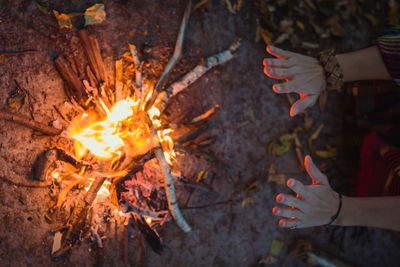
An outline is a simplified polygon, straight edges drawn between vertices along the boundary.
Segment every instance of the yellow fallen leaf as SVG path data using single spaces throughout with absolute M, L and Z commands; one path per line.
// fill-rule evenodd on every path
M 106 13 L 104 9 L 104 4 L 96 4 L 86 9 L 84 16 L 85 18 L 85 26 L 103 22 L 104 21 L 106 17 Z
M 368 20 L 372 25 L 373 26 L 375 27 L 379 25 L 379 22 L 377 18 L 370 14 L 364 13 L 366 14 L 363 14 L 365 18 L 369 19 Z
M 336 158 L 337 154 L 337 149 L 329 145 L 326 145 L 326 150 L 316 150 L 315 153 L 318 156 L 324 158 Z
M 248 205 L 250 204 L 254 204 L 254 200 L 250 197 L 248 197 L 244 199 L 241 204 L 241 207 L 244 208 Z
M 269 31 L 260 27 L 260 35 L 264 41 L 267 45 L 271 45 L 272 43 L 272 42 L 274 35 Z
M 202 180 L 206 179 L 208 175 L 208 171 L 201 170 L 198 174 L 197 177 L 196 182 L 198 183 Z
M 59 11 L 53 10 L 53 12 L 58 22 L 60 28 L 72 28 L 72 24 L 71 17 L 67 14 L 61 13 L 57 12 Z
M 36 6 L 38 10 L 47 15 L 49 12 L 45 7 L 37 3 L 36 2 Z
M 292 134 L 283 134 L 278 140 L 276 139 L 269 143 L 267 147 L 267 152 L 270 154 L 280 156 L 287 152 L 290 148 L 292 144 L 292 139 L 293 141 L 294 135 Z
M 282 241 L 278 240 L 273 240 L 271 244 L 270 251 L 269 253 L 274 256 L 277 257 L 279 256 L 283 248 L 284 244 Z
M 296 22 L 296 26 L 302 30 L 306 29 L 305 28 L 304 24 L 300 21 L 298 19 Z

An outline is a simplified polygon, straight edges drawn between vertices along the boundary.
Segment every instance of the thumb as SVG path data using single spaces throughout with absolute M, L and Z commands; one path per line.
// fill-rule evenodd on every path
M 300 99 L 295 102 L 292 106 L 290 110 L 290 116 L 293 117 L 305 110 L 307 108 L 315 104 L 318 98 L 318 96 L 316 95 L 310 95 L 300 94 Z
M 318 184 L 329 185 L 329 183 L 326 175 L 324 174 L 316 167 L 311 158 L 308 154 L 305 158 L 305 167 L 307 171 L 307 172 L 313 181 L 313 184 Z

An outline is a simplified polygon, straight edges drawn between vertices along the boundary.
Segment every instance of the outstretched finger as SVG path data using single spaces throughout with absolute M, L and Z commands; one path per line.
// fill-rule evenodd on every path
M 282 83 L 274 84 L 273 87 L 274 92 L 279 93 L 288 93 L 295 92 L 297 89 L 297 83 L 293 81 L 290 81 Z
M 294 208 L 284 207 L 274 207 L 272 212 L 273 212 L 274 215 L 279 216 L 286 218 L 299 218 L 303 213 L 299 210 Z
M 298 194 L 298 195 L 303 196 L 306 194 L 306 187 L 299 181 L 292 178 L 287 181 L 287 186 L 292 190 Z
M 278 203 L 286 205 L 286 206 L 295 207 L 301 210 L 303 210 L 304 206 L 302 201 L 298 198 L 294 196 L 293 195 L 280 193 L 281 194 L 277 195 L 276 200 Z
M 305 158 L 305 167 L 307 171 L 307 172 L 313 181 L 313 184 L 322 184 L 329 185 L 329 182 L 326 175 L 324 174 L 316 167 L 311 158 L 308 154 Z
M 268 45 L 267 48 L 267 52 L 277 57 L 278 58 L 283 59 L 287 59 L 291 57 L 297 56 L 298 54 L 296 53 L 281 49 L 274 46 Z
M 293 70 L 288 68 L 276 68 L 268 66 L 264 67 L 264 73 L 270 77 L 270 78 L 279 79 L 286 79 L 294 75 Z
M 291 108 L 290 112 L 290 116 L 294 117 L 296 115 L 300 113 L 307 108 L 315 104 L 318 98 L 318 96 L 316 95 L 302 95 L 301 93 L 301 98 L 294 103 Z
M 282 59 L 268 58 L 264 58 L 263 63 L 264 66 L 277 67 L 284 68 L 288 68 L 293 66 L 294 64 L 292 60 L 288 59 Z

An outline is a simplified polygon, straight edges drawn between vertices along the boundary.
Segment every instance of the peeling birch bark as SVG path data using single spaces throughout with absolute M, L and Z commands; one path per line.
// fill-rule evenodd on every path
M 166 90 L 159 93 L 155 101 L 154 105 L 162 111 L 164 110 L 166 106 L 169 99 L 182 91 L 192 84 L 209 70 L 221 64 L 223 64 L 231 60 L 234 56 L 234 52 L 239 48 L 240 44 L 240 39 L 234 41 L 228 49 L 220 53 L 211 56 L 207 58 L 202 60 L 194 69 L 185 75 L 179 80 L 170 85 Z

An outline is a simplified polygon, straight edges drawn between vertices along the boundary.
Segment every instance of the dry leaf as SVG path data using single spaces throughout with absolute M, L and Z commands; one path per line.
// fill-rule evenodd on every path
M 273 240 L 271 244 L 270 251 L 269 253 L 274 256 L 277 257 L 279 256 L 283 248 L 284 244 L 282 241 L 278 240 Z
M 84 16 L 85 18 L 85 26 L 103 22 L 104 21 L 106 17 L 106 13 L 104 9 L 104 4 L 96 4 L 86 9 Z
M 267 30 L 260 27 L 260 35 L 264 41 L 267 45 L 271 45 L 272 44 L 272 40 L 274 36 L 272 33 Z
M 319 99 L 319 106 L 321 113 L 324 112 L 328 94 L 327 90 L 323 90 L 320 94 Z
M 241 207 L 244 208 L 248 205 L 250 204 L 254 204 L 254 200 L 250 197 L 248 197 L 244 199 L 243 200 L 241 204 Z
M 49 15 L 49 11 L 43 6 L 37 3 L 36 2 L 36 6 L 38 10 L 47 15 L 48 13 Z
M 317 11 L 317 9 L 311 0 L 304 0 L 304 1 L 307 5 L 308 6 L 314 11 Z
M 267 256 L 267 258 L 266 263 L 268 264 L 272 264 L 276 262 L 277 260 L 270 252 Z
M 281 173 L 277 173 L 275 163 L 271 163 L 268 172 L 268 177 L 267 182 L 272 182 L 283 185 L 285 184 L 285 175 Z
M 307 113 L 309 112 L 307 112 L 304 117 L 303 124 L 304 128 L 306 131 L 310 131 L 312 128 L 314 124 L 314 119 Z
M 60 28 L 72 28 L 72 23 L 70 15 L 62 13 L 57 12 L 59 11 L 53 10 L 54 15 L 56 18 L 58 22 Z
M 259 192 L 260 191 L 259 186 L 259 182 L 258 180 L 252 183 L 246 188 L 245 192 L 246 196 L 249 196 L 255 192 Z
M 296 22 L 296 26 L 302 30 L 306 29 L 305 28 L 304 24 L 300 21 L 298 19 Z
M 0 54 L 0 62 L 3 62 L 5 58 L 4 54 Z
M 211 1 L 209 0 L 199 0 L 201 1 L 196 1 L 194 5 L 193 10 L 194 11 L 207 4 Z
M 398 4 L 397 1 L 393 0 L 389 0 L 389 9 L 390 7 L 388 18 L 388 24 L 391 26 L 395 26 L 399 24 L 398 8 Z
M 24 103 L 26 95 L 24 93 L 20 93 L 15 95 L 14 94 L 7 99 L 7 106 L 14 108 L 18 108 L 17 109 L 21 108 Z
M 197 184 L 198 183 L 202 180 L 206 179 L 208 175 L 208 171 L 201 170 L 198 174 L 196 180 Z
M 314 148 L 312 144 L 312 141 L 316 139 L 317 139 L 321 132 L 324 127 L 324 124 L 320 124 L 317 128 L 316 130 L 308 140 L 309 149 L 311 153 L 314 153 Z
M 379 23 L 378 19 L 373 16 L 373 15 L 365 13 L 366 14 L 363 14 L 364 17 L 368 19 L 368 20 L 372 25 L 373 26 L 375 27 L 379 25 Z
M 282 135 L 278 140 L 276 139 L 275 139 L 270 143 L 268 144 L 267 148 L 267 152 L 270 154 L 280 156 L 287 152 L 290 148 L 292 143 L 293 138 L 294 138 L 293 134 L 284 134 L 286 135 Z
M 59 231 L 57 231 L 54 236 L 52 250 L 51 254 L 53 254 L 58 251 L 61 247 L 62 233 Z
M 315 151 L 315 154 L 320 157 L 325 158 L 331 158 L 335 159 L 337 155 L 337 149 L 329 145 L 326 145 L 326 150 L 319 150 Z
M 337 15 L 331 17 L 327 20 L 325 22 L 326 25 L 329 26 L 330 30 L 334 36 L 341 37 L 345 34 L 344 33 L 342 26 L 341 26 L 339 17 Z

